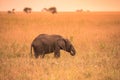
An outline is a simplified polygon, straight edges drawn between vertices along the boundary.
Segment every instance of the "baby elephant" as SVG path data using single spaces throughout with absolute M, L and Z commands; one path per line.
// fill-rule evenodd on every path
M 31 45 L 31 56 L 32 54 L 32 46 L 34 50 L 34 54 L 35 58 L 38 58 L 40 55 L 43 59 L 45 55 L 45 54 L 54 52 L 54 57 L 58 58 L 59 56 L 60 58 L 60 50 L 63 50 L 69 52 L 73 57 L 76 53 L 76 50 L 75 49 L 68 39 L 64 39 L 62 36 L 58 35 L 53 35 L 41 34 L 37 36 L 33 41 Z

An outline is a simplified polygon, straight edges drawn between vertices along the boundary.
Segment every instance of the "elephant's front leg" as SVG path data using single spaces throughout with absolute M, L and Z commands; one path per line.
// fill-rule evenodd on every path
M 55 48 L 54 53 L 54 57 L 59 58 L 60 56 L 60 48 L 57 42 L 56 41 L 55 46 L 54 50 Z
M 59 58 L 60 56 L 60 50 L 58 50 L 54 52 L 54 57 Z

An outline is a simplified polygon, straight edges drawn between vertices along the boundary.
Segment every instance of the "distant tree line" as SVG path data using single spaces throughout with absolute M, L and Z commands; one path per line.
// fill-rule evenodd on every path
M 55 7 L 50 7 L 48 8 L 44 8 L 43 7 L 42 12 L 48 12 L 53 14 L 57 13 L 57 8 Z M 22 10 L 26 13 L 31 13 L 32 12 L 32 8 L 28 7 L 26 7 Z M 85 11 L 83 9 L 79 9 L 75 11 L 78 12 L 91 12 L 89 10 Z M 8 10 L 8 13 L 15 13 L 15 9 L 13 8 L 12 10 Z
M 42 12 L 49 12 L 53 14 L 57 13 L 57 8 L 55 7 L 51 7 L 49 8 L 44 8 L 43 7 Z M 25 7 L 23 10 L 23 12 L 27 13 L 31 13 L 32 12 L 32 8 L 28 7 Z M 8 13 L 15 13 L 15 9 L 11 9 L 13 10 L 8 10 Z
M 90 12 L 90 10 L 84 11 L 83 9 L 79 9 L 75 11 L 78 12 Z

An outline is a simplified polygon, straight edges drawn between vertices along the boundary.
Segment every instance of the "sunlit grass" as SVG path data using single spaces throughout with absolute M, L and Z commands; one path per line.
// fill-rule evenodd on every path
M 120 13 L 59 13 L 54 15 L 47 13 L 33 13 L 26 15 L 28 14 L 20 13 L 10 14 L 4 13 L 0 13 L 0 80 L 120 80 L 119 73 L 120 75 L 120 58 L 119 60 L 120 54 L 119 55 L 120 45 L 120 23 L 119 25 L 120 19 Z M 64 37 L 69 39 L 75 47 L 77 54 L 74 56 L 72 56 L 68 53 L 64 51 L 61 51 L 61 57 L 58 59 L 54 58 L 54 54 L 47 54 L 44 59 L 38 58 L 40 59 L 35 59 L 34 57 L 30 57 L 30 47 L 32 40 L 38 35 L 42 33 L 51 34 L 58 34 L 63 36 Z

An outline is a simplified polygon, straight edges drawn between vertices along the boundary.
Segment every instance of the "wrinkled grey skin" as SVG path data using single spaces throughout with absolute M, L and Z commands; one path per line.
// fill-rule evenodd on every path
M 59 56 L 60 58 L 60 50 L 63 50 L 69 52 L 73 57 L 76 53 L 76 50 L 75 49 L 68 39 L 64 39 L 62 36 L 58 35 L 54 35 L 40 34 L 40 35 L 36 37 L 33 41 L 31 45 L 31 56 L 32 54 L 32 48 L 33 46 L 34 54 L 35 58 L 38 58 L 40 55 L 43 59 L 45 55 L 45 54 L 54 52 L 54 57 L 58 58 Z

